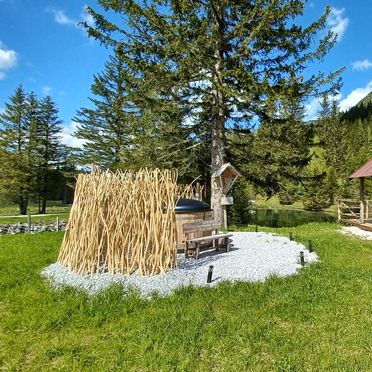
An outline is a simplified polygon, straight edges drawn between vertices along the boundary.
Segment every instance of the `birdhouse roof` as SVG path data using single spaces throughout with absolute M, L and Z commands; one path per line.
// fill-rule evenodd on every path
M 225 163 L 215 172 L 212 175 L 212 177 L 219 177 L 225 174 L 228 174 L 234 177 L 239 176 L 241 176 L 240 172 L 230 163 Z

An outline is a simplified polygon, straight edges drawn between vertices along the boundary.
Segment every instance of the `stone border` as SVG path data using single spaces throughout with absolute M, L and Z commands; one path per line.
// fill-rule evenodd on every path
M 28 233 L 28 224 L 19 222 L 14 224 L 0 224 L 0 235 L 5 235 L 9 234 L 13 235 L 16 234 Z M 47 221 L 43 222 L 36 222 L 31 224 L 30 232 L 33 233 L 46 232 L 50 232 L 57 231 L 57 227 L 56 222 Z M 59 231 L 63 231 L 66 229 L 67 221 L 59 221 Z

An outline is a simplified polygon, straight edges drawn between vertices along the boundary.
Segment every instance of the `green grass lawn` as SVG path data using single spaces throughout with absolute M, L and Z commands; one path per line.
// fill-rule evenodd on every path
M 31 223 L 38 222 L 51 222 L 55 223 L 56 221 L 57 216 L 58 216 L 60 221 L 65 220 L 67 221 L 69 217 L 69 213 L 68 212 L 66 213 L 59 213 L 55 215 L 40 216 L 36 215 L 32 215 L 31 218 Z M 4 217 L 0 216 L 0 225 L 4 224 L 27 223 L 29 217 L 25 216 L 15 217 Z
M 5 370 L 120 371 L 302 371 L 371 371 L 372 360 L 372 243 L 339 234 L 335 224 L 310 224 L 295 228 L 275 230 L 287 236 L 291 230 L 295 239 L 306 243 L 310 238 L 322 262 L 304 268 L 299 275 L 285 278 L 272 278 L 264 283 L 224 283 L 214 288 L 184 288 L 169 297 L 143 301 L 134 294 L 124 295 L 120 288 L 114 287 L 92 298 L 71 289 L 52 291 L 39 275 L 40 270 L 56 260 L 63 233 L 45 233 L 33 235 L 1 236 L 0 242 L 0 368 Z
M 68 220 L 71 207 L 71 205 L 64 204 L 59 201 L 49 201 L 47 208 L 47 216 L 32 215 L 32 222 L 55 222 L 57 215 L 60 220 Z M 27 221 L 27 216 L 19 215 L 19 208 L 17 204 L 12 204 L 0 203 L 0 226 L 1 224 L 26 223 Z M 38 211 L 38 205 L 35 203 L 30 203 L 28 212 L 31 214 L 36 214 Z M 5 216 L 18 216 L 16 217 L 3 217 Z
M 289 209 L 304 210 L 304 207 L 302 201 L 295 201 L 293 204 L 289 205 L 284 205 L 280 204 L 279 199 L 277 196 L 275 196 L 271 198 L 266 200 L 261 197 L 258 197 L 254 206 L 261 208 L 265 208 L 284 209 Z M 337 213 L 337 206 L 338 205 L 334 204 L 324 210 L 326 212 L 333 213 Z
M 47 214 L 62 214 L 69 213 L 71 205 L 67 204 L 63 204 L 62 202 L 58 201 L 49 201 L 47 205 Z M 2 202 L 0 202 L 0 216 L 19 216 L 19 206 L 15 203 L 11 204 Z M 28 209 L 28 213 L 33 214 L 38 214 L 38 203 L 30 203 Z

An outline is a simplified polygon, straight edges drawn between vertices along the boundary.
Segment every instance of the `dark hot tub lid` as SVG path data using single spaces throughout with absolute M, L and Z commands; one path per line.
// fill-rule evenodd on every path
M 204 212 L 211 211 L 211 209 L 209 205 L 200 201 L 192 199 L 180 198 L 177 203 L 175 209 L 175 213 L 185 213 L 200 212 Z

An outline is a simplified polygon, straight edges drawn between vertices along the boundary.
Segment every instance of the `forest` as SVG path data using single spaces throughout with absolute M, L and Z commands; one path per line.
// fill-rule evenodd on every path
M 75 136 L 85 141 L 83 148 L 73 148 L 61 144 L 62 122 L 59 118 L 57 105 L 49 95 L 39 99 L 34 92 L 26 92 L 21 85 L 10 96 L 0 117 L 0 201 L 18 203 L 21 214 L 26 214 L 29 201 L 39 203 L 39 213 L 45 213 L 48 200 L 72 201 L 75 175 L 87 171 L 92 163 L 102 169 L 176 168 L 181 182 L 187 184 L 196 179 L 206 185 L 204 198 L 218 204 L 218 193 L 210 182 L 211 173 L 225 162 L 230 161 L 244 175 L 233 189 L 235 204 L 230 209 L 230 222 L 243 222 L 252 201 L 258 194 L 264 198 L 278 197 L 281 204 L 288 205 L 300 200 L 306 210 L 322 210 L 333 204 L 340 197 L 354 197 L 358 187 L 348 180 L 348 176 L 371 157 L 372 93 L 347 112 L 340 112 L 335 97 L 342 83 L 342 68 L 327 75 L 320 71 L 317 76 L 307 77 L 304 71 L 307 65 L 323 58 L 336 43 L 335 35 L 328 33 L 315 44 L 316 35 L 324 29 L 329 9 L 308 27 L 290 25 L 289 21 L 303 12 L 303 1 L 286 1 L 281 5 L 252 5 L 248 7 L 226 3 L 211 8 L 185 2 L 175 2 L 165 15 L 162 6 L 147 7 L 130 2 L 118 10 L 112 1 L 101 1 L 104 7 L 130 18 L 125 30 L 91 8 L 86 8 L 95 21 L 94 25 L 84 25 L 89 35 L 110 48 L 111 54 L 103 70 L 93 76 L 89 106 L 78 109 L 73 120 L 79 124 Z M 305 105 L 311 97 L 318 97 L 321 107 L 316 120 L 306 120 Z

